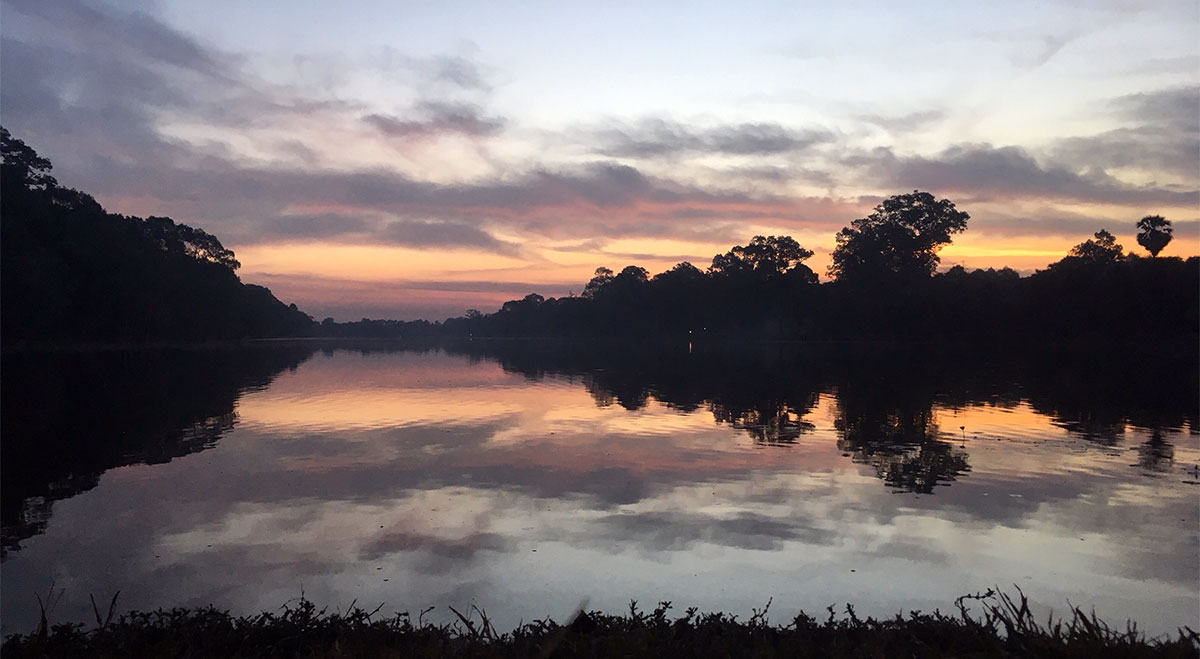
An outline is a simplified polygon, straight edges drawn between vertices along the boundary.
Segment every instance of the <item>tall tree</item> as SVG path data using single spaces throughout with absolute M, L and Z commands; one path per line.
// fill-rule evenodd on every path
M 1155 258 L 1168 245 L 1173 237 L 1173 229 L 1170 221 L 1158 215 L 1152 215 L 1141 218 L 1136 225 L 1139 230 L 1136 240 L 1143 247 Z
M 594 273 L 595 276 L 586 285 L 581 295 L 585 298 L 594 298 L 599 292 L 602 289 L 614 279 L 614 273 L 610 268 L 604 267 L 597 267 Z
M 897 195 L 884 200 L 869 216 L 853 221 L 851 227 L 844 228 L 836 235 L 837 245 L 832 255 L 833 262 L 828 273 L 837 279 L 860 280 L 875 280 L 897 276 L 929 277 L 934 273 L 940 260 L 937 254 L 941 247 L 951 241 L 951 236 L 965 230 L 969 215 L 956 209 L 954 203 L 946 199 L 937 200 L 930 193 L 915 191 L 910 194 Z
M 1090 239 L 1073 247 L 1069 252 L 1069 256 L 1088 263 L 1113 263 L 1123 260 L 1123 248 L 1108 231 L 1102 229 L 1094 235 L 1094 239 Z
M 0 175 L 7 187 L 20 187 L 33 190 L 45 190 L 57 187 L 57 180 L 48 173 L 53 168 L 49 160 L 40 156 L 20 139 L 13 138 L 7 129 L 0 126 Z
M 747 246 L 734 246 L 728 253 L 715 255 L 709 270 L 712 274 L 725 275 L 752 273 L 761 276 L 772 276 L 786 274 L 802 267 L 801 262 L 812 256 L 813 252 L 801 246 L 796 240 L 789 236 L 759 236 L 754 237 Z
M 685 261 L 677 264 L 670 269 L 654 276 L 651 281 L 658 283 L 692 283 L 703 280 L 705 275 L 702 271 L 689 262 Z

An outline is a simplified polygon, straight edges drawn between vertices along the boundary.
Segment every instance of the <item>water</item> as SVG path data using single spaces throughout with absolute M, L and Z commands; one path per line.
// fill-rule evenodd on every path
M 193 349 L 6 355 L 3 374 L 3 633 L 31 630 L 38 620 L 37 594 L 61 593 L 50 622 L 92 620 L 89 594 L 106 601 L 119 589 L 118 610 L 213 604 L 242 614 L 274 609 L 302 595 L 334 610 L 357 604 L 448 619 L 448 607 L 480 606 L 500 629 L 547 615 L 564 621 L 577 606 L 618 612 L 634 598 L 648 608 L 660 601 L 745 615 L 771 601 L 772 621 L 850 601 L 861 615 L 950 608 L 956 596 L 996 586 L 1023 589 L 1043 613 L 1077 605 L 1115 623 L 1131 618 L 1153 634 L 1195 624 L 1200 604 L 1200 464 L 1195 356 L 1168 348 L 1119 357 L 1111 350 L 979 356 L 865 346 L 649 346 L 470 342 L 426 350 L 281 344 Z

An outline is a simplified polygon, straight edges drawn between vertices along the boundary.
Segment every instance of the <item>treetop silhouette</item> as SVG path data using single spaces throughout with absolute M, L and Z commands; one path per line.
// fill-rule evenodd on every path
M 1136 241 L 1150 253 L 1152 257 L 1156 257 L 1171 241 L 1173 237 L 1173 229 L 1170 221 L 1158 215 L 1152 215 L 1141 218 L 1136 225 L 1139 230 Z
M 48 173 L 52 168 L 50 161 L 40 156 L 20 139 L 13 138 L 7 129 L 0 127 L 0 154 L 4 160 L 0 169 L 0 173 L 7 187 L 19 185 L 32 190 L 43 190 L 57 186 L 57 180 Z
M 50 173 L 50 161 L 0 127 L 0 281 L 3 312 L 0 316 L 4 344 L 29 341 L 117 341 L 200 340 L 301 335 L 310 332 L 313 320 L 295 308 L 279 301 L 264 287 L 241 283 L 234 271 L 240 266 L 233 253 L 209 232 L 163 217 L 140 218 L 108 213 L 88 194 L 60 186 Z
M 837 245 L 833 253 L 829 274 L 837 279 L 860 280 L 878 280 L 894 277 L 928 277 L 934 274 L 940 261 L 936 251 L 951 241 L 951 235 L 965 231 L 969 214 L 958 210 L 948 199 L 937 200 L 929 193 L 914 190 L 911 194 L 895 195 L 883 201 L 865 218 L 854 220 L 851 226 L 842 229 L 836 236 Z
M 708 272 L 715 275 L 735 275 L 752 274 L 762 277 L 778 276 L 798 271 L 804 278 L 816 282 L 816 275 L 801 262 L 813 256 L 814 252 L 804 248 L 791 236 L 758 236 L 754 237 L 747 246 L 734 246 L 728 253 L 715 255 Z
M 1106 230 L 1103 229 L 1094 234 L 1094 239 L 1090 239 L 1073 247 L 1069 252 L 1068 256 L 1086 263 L 1101 264 L 1118 262 L 1124 259 L 1123 247 L 1117 243 L 1114 236 Z

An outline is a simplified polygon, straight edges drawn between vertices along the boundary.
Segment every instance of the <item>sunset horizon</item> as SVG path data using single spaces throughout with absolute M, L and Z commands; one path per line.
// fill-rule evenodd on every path
M 1173 224 L 1176 236 L 1161 255 L 1188 257 L 1200 254 L 1200 49 L 1193 42 L 1200 9 L 1186 2 L 1143 9 L 1116 3 L 1085 7 L 1031 5 L 946 13 L 922 3 L 880 12 L 853 5 L 817 11 L 756 4 L 739 9 L 625 6 L 598 13 L 579 6 L 419 8 L 366 4 L 349 14 L 307 5 L 282 7 L 148 2 L 129 5 L 14 2 L 4 2 L 4 126 L 52 162 L 60 184 L 92 194 L 110 213 L 168 217 L 214 234 L 238 256 L 242 281 L 263 286 L 314 317 L 442 320 L 536 293 L 548 298 L 579 295 L 595 269 L 638 265 L 655 274 L 687 260 L 703 271 L 714 256 L 761 235 L 789 235 L 816 254 L 806 262 L 825 282 L 836 233 L 889 196 L 919 189 L 952 201 L 972 219 L 940 253 L 942 268 L 1012 268 L 1025 275 L 1044 268 L 1103 228 L 1129 252 L 1145 254 L 1134 239 L 1139 218 L 1160 214 Z

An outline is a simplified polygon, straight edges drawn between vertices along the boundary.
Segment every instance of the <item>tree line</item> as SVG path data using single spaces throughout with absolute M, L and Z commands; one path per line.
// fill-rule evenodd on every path
M 814 254 L 789 236 L 758 236 L 715 257 L 705 271 L 686 261 L 651 277 L 646 269 L 632 264 L 617 272 L 601 266 L 578 297 L 547 299 L 535 293 L 506 303 L 492 315 L 472 311 L 437 326 L 393 325 L 393 330 L 415 334 L 441 333 L 463 336 L 630 336 L 660 335 L 697 338 L 707 336 L 806 339 L 905 339 L 1020 340 L 1030 338 L 1061 338 L 1195 335 L 1200 327 L 1200 260 L 1158 257 L 1172 237 L 1171 223 L 1157 214 L 1138 221 L 1138 243 L 1148 250 L 1149 258 L 1126 252 L 1105 229 L 1072 248 L 1063 259 L 1025 278 L 1010 268 L 968 271 L 960 265 L 940 273 L 938 251 L 966 228 L 970 215 L 926 192 L 917 191 L 884 199 L 869 216 L 856 220 L 838 233 L 826 284 L 803 262 Z
M 686 261 L 653 276 L 644 267 L 597 268 L 580 295 L 548 299 L 534 292 L 487 315 L 475 310 L 443 322 L 375 320 L 339 323 L 329 317 L 319 324 L 292 305 L 283 304 L 265 288 L 240 282 L 236 255 L 211 234 L 164 217 L 139 218 L 108 213 L 89 195 L 57 184 L 48 161 L 0 127 L 3 161 L 0 203 L 0 336 L 5 342 L 81 340 L 102 341 L 195 340 L 288 336 L 407 338 L 424 336 L 762 338 L 793 339 L 1005 340 L 1030 338 L 1129 337 L 1197 334 L 1200 329 L 1200 259 L 1158 257 L 1174 234 L 1169 221 L 1155 214 L 1138 221 L 1138 243 L 1150 253 L 1149 259 L 1127 252 L 1103 229 L 1052 265 L 1025 278 L 1009 268 L 968 271 L 959 265 L 939 273 L 939 250 L 966 229 L 969 216 L 950 201 L 920 191 L 892 196 L 838 233 L 826 284 L 804 262 L 814 254 L 790 236 L 760 236 L 715 256 L 705 270 Z
M 0 146 L 3 158 L 0 182 L 0 293 L 3 304 L 0 333 L 5 345 L 31 341 L 121 341 L 200 340 L 303 335 L 311 332 L 312 319 L 295 307 L 278 301 L 265 287 L 243 284 L 235 273 L 240 264 L 215 236 L 166 217 L 139 218 L 106 212 L 89 194 L 61 186 L 51 174 L 52 164 L 0 126 Z

